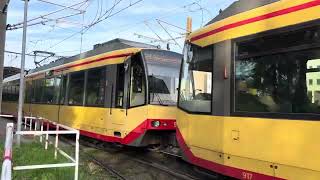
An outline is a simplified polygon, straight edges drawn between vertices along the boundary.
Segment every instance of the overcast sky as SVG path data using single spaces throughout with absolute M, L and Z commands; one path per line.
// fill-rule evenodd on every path
M 158 19 L 185 29 L 187 16 L 191 16 L 193 20 L 193 29 L 195 30 L 203 26 L 210 20 L 217 15 L 220 9 L 224 9 L 235 0 L 143 0 L 143 1 L 95 25 L 83 34 L 82 39 L 83 39 L 82 52 L 92 49 L 94 44 L 106 42 L 115 38 L 120 38 L 159 45 L 163 48 L 167 48 L 164 43 L 150 42 L 151 40 L 144 38 L 140 38 L 134 33 L 157 39 L 159 35 L 161 39 L 170 39 L 171 37 L 181 37 L 184 32 L 184 30 L 162 23 L 165 28 L 170 33 L 170 37 L 155 20 Z M 87 10 L 84 15 L 78 15 L 58 21 L 53 21 L 29 27 L 27 33 L 27 53 L 31 53 L 36 50 L 49 51 L 62 56 L 71 56 L 79 53 L 81 48 L 81 34 L 82 24 L 86 26 L 113 6 L 114 2 L 120 0 L 89 0 L 89 3 L 74 7 Z M 41 16 L 62 8 L 35 0 L 30 0 L 28 19 Z M 20 0 L 11 0 L 9 7 L 7 24 L 16 24 L 23 21 L 23 10 L 24 2 Z M 22 29 L 7 31 L 6 50 L 18 52 L 21 52 Z M 19 67 L 20 65 L 21 56 L 18 56 L 6 53 L 5 60 L 5 65 Z M 44 18 L 53 19 L 78 13 L 78 11 L 70 10 L 65 10 Z M 67 6 L 85 1 L 83 0 L 44 0 Z M 112 13 L 114 13 L 139 0 L 122 0 L 115 8 Z M 182 53 L 183 39 L 177 40 L 179 46 L 174 44 L 171 40 L 171 50 Z M 34 68 L 33 57 L 27 57 L 26 66 L 27 69 Z M 34 23 L 46 20 L 41 18 L 29 23 Z M 63 40 L 74 34 L 74 36 L 64 41 Z M 198 4 L 191 4 L 194 2 L 198 2 Z M 47 61 L 52 61 L 52 58 Z

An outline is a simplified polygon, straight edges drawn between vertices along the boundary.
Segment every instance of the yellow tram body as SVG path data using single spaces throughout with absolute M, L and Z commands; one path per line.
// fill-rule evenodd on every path
M 221 93 L 213 98 L 213 112 L 216 112 L 215 108 L 222 108 L 220 114 L 196 112 L 202 104 L 185 106 L 181 103 L 182 95 L 188 88 L 183 89 L 189 82 L 184 83 L 180 78 L 180 87 L 177 118 L 177 139 L 186 160 L 194 164 L 219 173 L 239 179 L 276 179 L 315 180 L 320 179 L 320 143 L 316 140 L 320 135 L 320 116 L 293 116 L 273 117 L 270 113 L 253 115 L 232 113 L 234 107 L 234 98 L 232 92 L 236 85 L 232 85 L 236 74 L 233 60 L 237 57 L 235 45 L 239 40 L 247 41 L 265 36 L 279 32 L 286 32 L 286 28 L 294 28 L 298 25 L 301 30 L 309 23 L 319 25 L 320 0 L 283 0 L 266 4 L 262 6 L 244 11 L 216 21 L 190 34 L 187 38 L 188 44 L 202 48 L 213 46 L 214 67 L 218 65 L 220 69 L 214 68 L 213 77 L 212 92 Z M 194 76 L 195 86 L 205 91 L 208 86 L 204 88 L 197 84 L 202 78 Z M 252 89 L 245 87 L 248 94 L 257 97 L 257 89 Z M 180 76 L 188 76 L 187 73 L 182 72 Z M 193 52 L 192 57 L 200 57 Z M 192 94 L 202 90 L 194 90 Z
M 115 107 L 91 107 L 78 105 L 76 106 L 65 104 L 25 103 L 23 110 L 24 115 L 36 116 L 51 120 L 80 130 L 80 134 L 103 141 L 120 143 L 125 145 L 138 146 L 142 146 L 159 143 L 159 137 L 142 140 L 148 131 L 161 132 L 175 132 L 175 124 L 176 110 L 175 106 L 169 106 L 155 105 L 147 103 L 133 108 Z M 56 76 L 103 67 L 111 65 L 124 64 L 128 59 L 145 49 L 140 48 L 126 48 L 128 49 L 117 50 L 78 60 L 68 63 L 26 75 L 26 85 L 32 86 L 33 81 L 40 79 L 44 79 L 48 73 L 52 73 L 52 76 Z M 13 114 L 17 113 L 17 102 L 3 102 L 3 112 Z M 152 126 L 155 121 L 159 122 L 159 126 Z

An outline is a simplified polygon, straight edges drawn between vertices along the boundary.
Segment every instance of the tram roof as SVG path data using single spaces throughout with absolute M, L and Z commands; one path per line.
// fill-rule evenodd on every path
M 238 0 L 232 4 L 215 17 L 204 27 L 191 33 L 187 38 L 191 43 L 203 47 L 227 40 L 234 39 L 271 30 L 282 28 L 315 20 L 320 19 L 318 13 L 320 10 L 320 1 L 308 0 L 294 0 L 296 1 L 288 0 Z
M 119 38 L 100 44 L 93 45 L 93 49 L 70 57 L 65 58 L 61 58 L 55 61 L 37 68 L 30 70 L 29 74 L 30 73 L 34 73 L 38 72 L 58 66 L 76 61 L 82 59 L 95 56 L 101 54 L 118 50 L 132 48 L 148 48 L 153 49 L 157 48 L 156 46 L 139 42 L 132 41 Z
M 207 25 L 209 25 L 221 20 L 225 19 L 231 16 L 257 8 L 262 6 L 270 4 L 281 0 L 238 0 L 234 2 L 228 7 L 224 10 L 220 12 L 217 16 L 207 23 Z

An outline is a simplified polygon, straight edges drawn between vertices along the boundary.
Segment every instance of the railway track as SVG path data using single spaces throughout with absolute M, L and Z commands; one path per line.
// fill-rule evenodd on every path
M 141 157 L 141 151 L 140 153 L 136 153 L 136 151 L 132 151 L 132 149 L 127 149 L 123 147 L 118 147 L 120 148 L 115 147 L 101 146 L 101 144 L 95 144 L 86 140 L 82 140 L 80 143 L 80 149 L 81 153 L 84 153 L 91 161 L 105 170 L 109 173 L 115 178 L 121 180 L 125 180 L 132 179 L 127 177 L 122 173 L 114 168 L 107 162 L 102 159 L 96 157 L 92 154 L 87 152 L 83 149 L 88 148 L 89 148 L 101 151 L 102 152 L 109 153 L 113 155 L 121 154 L 126 156 L 128 160 L 132 161 L 145 167 L 146 168 L 151 168 L 162 173 L 164 173 L 168 175 L 174 179 L 181 180 L 196 180 L 203 179 L 189 174 L 181 171 L 177 169 L 172 169 L 166 166 L 159 163 L 153 161 L 144 157 Z M 74 144 L 70 141 L 69 140 L 64 138 L 63 140 L 64 142 L 73 146 Z M 158 151 L 152 151 L 156 153 Z M 180 158 L 178 157 L 173 157 L 176 158 Z
M 175 179 L 188 180 L 196 180 L 201 179 L 194 176 L 190 175 L 189 175 L 176 169 L 177 170 L 173 170 L 169 168 L 168 167 L 155 162 L 153 162 L 144 158 L 140 157 L 133 157 L 137 155 L 135 152 L 130 150 L 129 152 L 123 149 L 123 147 L 120 149 L 116 149 L 108 147 L 103 146 L 101 147 L 94 144 L 88 143 L 90 142 L 85 141 L 85 143 L 82 142 L 81 144 L 88 147 L 97 149 L 104 152 L 111 153 L 120 153 L 125 154 L 128 158 L 128 159 L 138 163 L 148 168 L 150 168 L 149 167 L 162 172 L 170 175 L 171 176 L 177 178 Z
M 90 160 L 91 161 L 102 168 L 109 173 L 110 173 L 110 175 L 116 179 L 121 180 L 126 180 L 128 179 L 119 172 L 114 169 L 110 166 L 106 164 L 106 163 L 99 160 L 93 156 L 89 153 L 83 152 Z

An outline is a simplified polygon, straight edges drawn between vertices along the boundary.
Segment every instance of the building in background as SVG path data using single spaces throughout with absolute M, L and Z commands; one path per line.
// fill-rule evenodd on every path
M 312 103 L 316 103 L 316 104 L 320 105 L 320 59 L 315 59 L 317 60 L 309 60 L 307 64 L 308 69 L 307 78 L 307 82 L 308 96 L 312 99 Z

